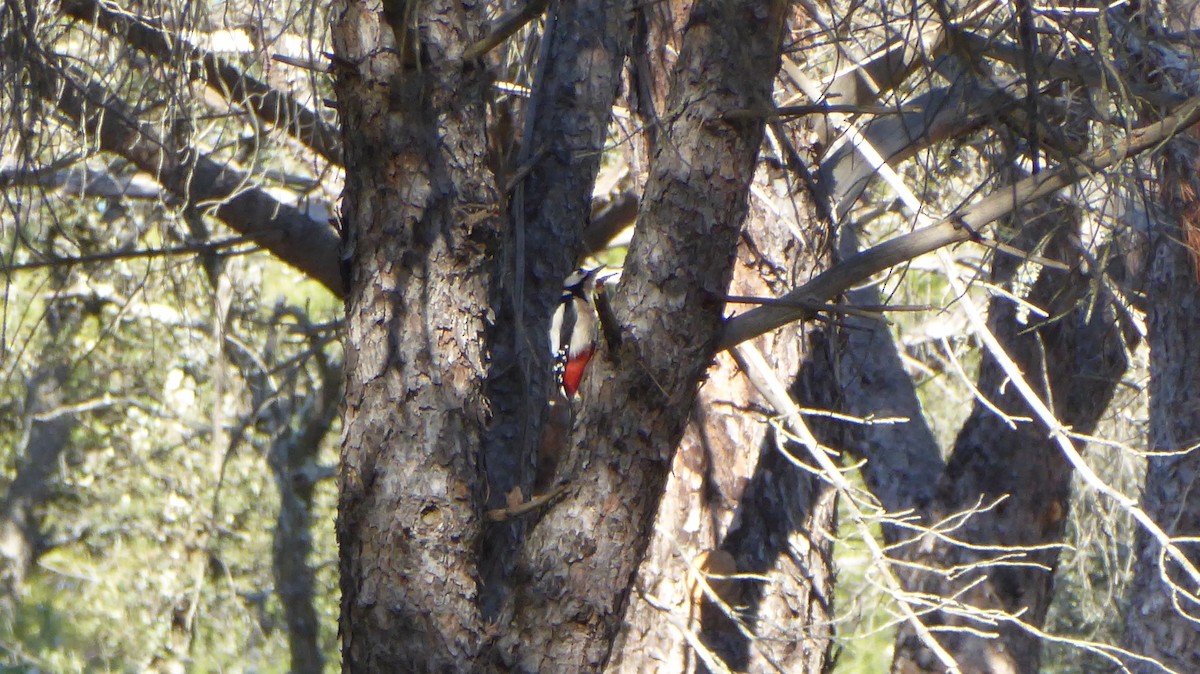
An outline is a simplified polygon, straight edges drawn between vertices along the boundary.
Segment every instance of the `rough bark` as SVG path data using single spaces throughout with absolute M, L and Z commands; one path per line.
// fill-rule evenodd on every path
M 654 536 L 640 571 L 611 672 L 685 672 L 701 670 L 704 661 L 681 633 L 685 630 L 697 634 L 698 642 L 733 669 L 762 672 L 773 664 L 787 671 L 820 671 L 826 661 L 832 590 L 831 541 L 823 534 L 833 530 L 833 502 L 827 483 L 784 460 L 763 410 L 765 404 L 728 354 L 721 354 L 707 375 L 674 460 L 656 520 Z M 828 255 L 826 250 L 809 250 L 792 232 L 809 230 L 811 240 L 827 239 L 809 215 L 796 180 L 779 170 L 762 167 L 756 174 L 756 188 L 729 292 L 733 295 L 771 296 L 792 287 Z M 806 352 L 804 324 L 796 324 L 753 341 L 782 382 L 795 378 Z M 697 574 L 710 573 L 707 582 L 759 638 L 752 643 L 707 595 Z M 732 573 L 754 573 L 769 578 L 765 583 L 719 578 Z
M 779 667 L 782 671 L 823 672 L 829 665 L 834 633 L 834 600 L 833 534 L 836 530 L 836 490 L 813 469 L 802 469 L 793 462 L 809 463 L 802 447 L 782 440 L 774 429 L 763 437 L 758 463 L 742 495 L 735 518 L 719 548 L 735 563 L 727 570 L 716 566 L 716 571 L 743 573 L 766 578 L 762 580 L 716 580 L 715 591 L 736 613 L 709 600 L 701 604 L 702 639 L 727 665 L 738 671 L 769 671 Z M 805 368 L 792 394 L 803 407 L 814 406 L 814 388 L 809 369 Z M 738 622 L 748 626 L 754 637 L 745 634 Z M 817 338 L 805 350 L 821 343 Z
M 347 171 L 343 207 L 350 278 L 347 312 L 346 384 L 337 531 L 341 558 L 343 668 L 347 671 L 464 671 L 478 669 L 487 634 L 478 609 L 477 557 L 481 532 L 480 449 L 487 423 L 486 342 L 492 258 L 499 233 L 499 197 L 486 162 L 485 73 L 460 57 L 480 35 L 481 11 L 447 1 L 405 5 L 353 0 L 334 5 L 333 42 L 339 61 L 336 83 Z
M 580 396 L 584 402 L 571 450 L 558 471 L 566 490 L 526 538 L 514 633 L 505 645 L 506 655 L 523 671 L 591 671 L 604 667 L 625 609 L 636 568 L 643 556 L 672 455 L 695 397 L 696 385 L 712 358 L 748 190 L 761 137 L 761 122 L 724 121 L 722 112 L 769 102 L 785 12 L 783 2 L 757 8 L 715 1 L 696 5 L 685 34 L 670 100 L 634 240 L 612 307 L 621 325 L 622 343 L 593 365 Z
M 1166 168 L 1160 178 L 1171 215 L 1154 221 L 1147 268 L 1146 295 L 1149 308 L 1147 324 L 1150 353 L 1150 430 L 1148 448 L 1151 452 L 1177 452 L 1172 455 L 1150 456 L 1140 506 L 1172 537 L 1194 565 L 1200 562 L 1200 552 L 1194 540 L 1200 533 L 1200 496 L 1195 487 L 1200 478 L 1200 455 L 1194 449 L 1200 439 L 1200 363 L 1195 346 L 1195 335 L 1200 334 L 1200 297 L 1195 250 L 1181 242 L 1190 240 L 1199 221 L 1194 167 L 1200 154 L 1200 142 L 1192 138 L 1175 140 L 1167 151 Z M 1124 646 L 1178 672 L 1200 671 L 1200 632 L 1195 625 L 1200 613 L 1199 588 L 1172 562 L 1166 562 L 1160 545 L 1139 529 L 1136 545 L 1135 578 L 1129 593 Z M 1140 673 L 1161 672 L 1163 668 L 1143 661 L 1129 664 L 1130 670 Z
M 629 87 L 630 107 L 637 112 L 645 130 L 645 134 L 634 134 L 633 142 L 652 155 L 657 145 L 658 128 L 662 113 L 666 110 L 670 88 L 670 77 L 681 49 L 681 36 L 694 3 L 690 0 L 667 0 L 653 3 L 635 3 L 633 18 L 633 47 L 630 54 Z

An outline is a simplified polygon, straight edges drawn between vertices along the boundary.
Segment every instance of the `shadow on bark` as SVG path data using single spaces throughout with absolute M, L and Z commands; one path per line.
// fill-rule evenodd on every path
M 805 664 L 805 671 L 819 671 L 826 664 L 832 641 L 833 540 L 829 535 L 835 528 L 836 490 L 812 471 L 799 468 L 783 452 L 789 452 L 797 460 L 805 451 L 777 437 L 778 430 L 771 430 L 760 445 L 757 466 L 741 498 L 729 532 L 718 548 L 735 559 L 737 573 L 766 577 L 769 582 L 752 579 L 738 580 L 721 595 L 726 607 L 707 599 L 702 603 L 702 640 L 732 669 L 742 671 L 751 664 L 753 650 L 769 650 L 772 655 Z M 755 641 L 769 642 L 779 635 L 794 632 L 798 625 L 805 636 L 788 644 L 759 647 Z M 780 612 L 777 607 L 764 611 L 765 602 L 784 602 L 792 611 Z M 793 626 L 769 623 L 777 620 L 795 621 Z M 735 606 L 737 622 L 730 614 L 729 606 Z M 751 634 L 739 627 L 737 620 L 750 628 Z

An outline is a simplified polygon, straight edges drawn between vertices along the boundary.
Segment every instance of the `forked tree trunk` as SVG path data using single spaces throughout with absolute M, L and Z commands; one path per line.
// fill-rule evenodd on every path
M 695 397 L 697 383 L 711 361 L 741 225 L 762 134 L 762 120 L 743 122 L 723 119 L 723 112 L 757 106 L 768 100 L 777 66 L 785 3 L 753 8 L 717 1 L 697 4 L 686 30 L 636 232 L 613 306 L 623 340 L 594 364 L 581 391 L 578 430 L 557 474 L 567 490 L 526 538 L 516 616 L 516 632 L 506 637 L 505 650 L 524 671 L 590 671 L 605 665 L 624 614 L 634 574 L 646 548 L 672 457 Z
M 486 166 L 482 69 L 460 57 L 480 37 L 480 19 L 452 3 L 384 4 L 382 16 L 366 3 L 346 2 L 335 9 L 339 112 L 344 126 L 347 175 L 343 209 L 350 282 L 347 315 L 346 400 L 338 531 L 341 550 L 343 658 L 347 671 L 488 671 L 496 667 L 530 671 L 595 671 L 606 664 L 646 544 L 672 452 L 717 339 L 728 280 L 762 133 L 762 121 L 725 120 L 725 111 L 760 107 L 770 100 L 786 6 L 778 1 L 763 7 L 714 2 L 699 5 L 688 26 L 636 241 L 613 303 L 624 341 L 591 367 L 571 451 L 556 476 L 565 491 L 532 526 L 519 551 L 513 594 L 496 612 L 513 619 L 491 623 L 481 612 L 479 579 L 485 482 L 479 459 L 491 408 L 484 397 L 489 326 L 502 203 Z

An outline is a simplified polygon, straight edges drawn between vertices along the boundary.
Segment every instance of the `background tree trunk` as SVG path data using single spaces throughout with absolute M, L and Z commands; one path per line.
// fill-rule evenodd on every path
M 13 481 L 0 500 L 0 556 L 5 562 L 0 578 L 0 609 L 11 610 L 22 590 L 26 577 L 44 546 L 41 511 L 52 491 L 53 476 L 63 452 L 69 447 L 71 430 L 77 425 L 74 415 L 58 410 L 64 403 L 63 388 L 71 367 L 66 363 L 52 357 L 44 368 L 36 373 L 30 382 L 24 417 L 27 428 L 23 445 L 19 449 L 20 462 Z
M 1196 169 L 1200 161 L 1200 142 L 1192 137 L 1176 139 L 1168 146 L 1160 178 L 1169 214 L 1154 221 L 1147 264 L 1148 338 L 1151 354 L 1149 451 L 1166 453 L 1150 456 L 1140 505 L 1174 540 L 1193 565 L 1200 563 L 1200 551 L 1194 538 L 1200 534 L 1200 495 L 1195 488 L 1200 479 L 1200 455 L 1194 450 L 1200 441 L 1200 360 L 1196 348 L 1196 335 L 1200 335 L 1200 275 L 1194 243 L 1200 221 Z M 1200 632 L 1195 624 L 1200 617 L 1200 587 L 1173 562 L 1165 558 L 1160 544 L 1140 529 L 1137 538 L 1136 570 L 1126 614 L 1125 646 L 1179 672 L 1200 671 Z M 1136 673 L 1160 672 L 1163 667 L 1141 660 L 1127 665 Z
M 1037 628 L 1043 624 L 1052 594 L 1053 579 L 1068 514 L 1072 468 L 1048 430 L 1037 421 L 1005 421 L 1034 416 L 993 358 L 985 354 L 976 386 L 991 406 L 978 402 L 960 432 L 951 458 L 924 513 L 926 526 L 933 526 L 981 505 L 992 509 L 970 516 L 943 538 L 914 539 L 902 555 L 933 570 L 907 575 L 912 590 L 982 609 L 997 609 Z M 1052 402 L 1057 419 L 1078 433 L 1091 434 L 1126 368 L 1125 347 L 1115 311 L 1106 297 L 1091 305 L 1084 297 L 1089 285 L 1087 278 L 1046 268 L 1025 300 L 1047 312 L 1047 319 L 1030 316 L 1024 326 L 1017 319 L 1017 305 L 1003 296 L 990 302 L 988 326 L 1029 379 L 1035 382 L 1043 399 Z M 962 615 L 955 609 L 926 615 L 926 625 L 959 625 L 999 633 L 992 637 L 957 631 L 938 635 L 938 639 L 967 672 L 1031 672 L 1040 669 L 1040 642 L 1036 635 L 1006 621 L 989 627 L 975 615 Z M 942 671 L 943 667 L 905 625 L 897 636 L 894 672 Z M 1071 263 L 1070 231 L 1058 230 L 1044 256 Z M 1012 278 L 1017 261 L 1004 255 L 997 258 L 994 283 Z M 1060 217 L 1047 217 L 1053 222 L 1071 221 Z
M 4 561 L 0 575 L 0 615 L 12 611 L 24 590 L 27 576 L 46 546 L 43 524 L 44 510 L 54 491 L 54 475 L 71 443 L 71 435 L 78 423 L 76 415 L 67 409 L 68 381 L 73 371 L 67 346 L 82 326 L 82 308 L 76 300 L 54 298 L 48 307 L 46 321 L 52 342 L 46 345 L 41 356 L 42 364 L 28 380 L 26 397 L 20 416 L 23 431 L 21 442 L 15 447 L 16 469 L 12 482 L 0 497 L 0 560 Z M 55 274 L 55 290 L 61 292 L 65 277 Z

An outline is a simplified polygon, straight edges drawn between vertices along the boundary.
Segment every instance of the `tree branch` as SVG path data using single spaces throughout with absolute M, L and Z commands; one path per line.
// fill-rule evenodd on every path
M 275 127 L 285 129 L 289 134 L 333 164 L 342 164 L 340 135 L 336 127 L 326 124 L 319 116 L 288 93 L 280 91 L 240 70 L 222 58 L 196 47 L 183 50 L 183 58 L 197 61 L 203 66 L 202 70 L 186 67 L 179 69 L 194 79 L 203 79 L 210 87 L 224 95 L 231 103 L 248 106 L 258 118 Z M 112 35 L 123 37 L 128 44 L 149 55 L 164 61 L 180 58 L 179 39 L 111 3 L 94 0 L 63 0 L 61 10 L 67 16 L 94 24 Z
M 784 299 L 827 302 L 882 271 L 948 245 L 969 240 L 983 227 L 1023 205 L 1047 196 L 1090 175 L 1154 147 L 1200 121 L 1200 95 L 1181 103 L 1170 116 L 1133 132 L 1127 140 L 1111 148 L 1092 153 L 1027 178 L 993 193 L 960 213 L 949 217 L 936 224 L 890 240 L 844 260 L 786 295 Z M 812 318 L 814 311 L 776 306 L 763 306 L 728 320 L 717 350 L 723 350 L 795 320 Z
M 0 274 L 9 274 L 14 272 L 57 267 L 130 259 L 179 256 L 212 253 L 243 244 L 253 244 L 254 240 L 247 237 L 233 237 L 217 241 L 199 242 L 178 246 L 153 249 L 116 250 L 70 257 L 54 257 L 0 267 Z M 260 249 L 256 246 L 248 249 L 241 249 L 222 253 L 223 256 L 241 255 L 255 252 Z
M 466 50 L 463 56 L 463 61 L 470 61 L 481 57 L 501 43 L 544 12 L 550 0 L 527 0 L 525 5 L 504 15 L 491 26 L 488 34 L 479 40 Z
M 120 155 L 159 180 L 168 191 L 195 204 L 213 208 L 217 217 L 235 231 L 259 244 L 281 260 L 323 284 L 339 297 L 345 293 L 338 256 L 340 237 L 331 225 L 312 220 L 296 208 L 281 203 L 261 188 L 248 187 L 252 182 L 247 174 L 199 155 L 190 166 L 185 156 L 167 151 L 166 144 L 151 125 L 140 122 L 125 103 L 79 72 L 65 73 L 40 62 L 30 61 L 28 67 L 31 75 L 41 82 L 36 88 L 73 122 L 84 127 L 98 138 L 100 149 Z

